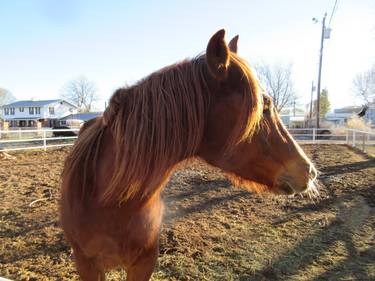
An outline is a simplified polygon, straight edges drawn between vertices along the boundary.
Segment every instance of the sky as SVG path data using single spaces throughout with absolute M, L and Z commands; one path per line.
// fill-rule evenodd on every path
M 227 1 L 217 0 L 163 1 L 132 1 L 40 0 L 16 1 L 0 0 L 0 86 L 9 90 L 18 100 L 58 98 L 67 82 L 79 76 L 85 76 L 97 85 L 100 100 L 97 105 L 101 110 L 115 89 L 135 82 L 160 68 L 186 58 L 193 57 L 203 52 L 210 37 L 219 29 L 225 28 L 227 41 L 239 33 L 239 54 L 252 65 L 258 62 L 292 64 L 293 78 L 301 106 L 309 101 L 312 81 L 317 81 L 321 30 L 321 23 L 313 23 L 312 17 L 321 20 L 326 11 L 328 25 L 335 0 L 297 0 Z M 325 40 L 322 76 L 322 88 L 327 88 L 332 108 L 362 103 L 354 98 L 352 81 L 356 74 L 370 68 L 375 62 L 375 0 L 338 0 L 338 6 L 330 24 L 332 30 L 330 39 Z

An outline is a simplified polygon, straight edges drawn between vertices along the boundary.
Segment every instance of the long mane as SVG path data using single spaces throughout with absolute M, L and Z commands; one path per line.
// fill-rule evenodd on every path
M 113 138 L 115 155 L 111 180 L 100 197 L 101 203 L 114 202 L 125 202 L 136 195 L 143 197 L 151 194 L 164 183 L 175 165 L 182 160 L 194 156 L 203 139 L 208 111 L 210 106 L 211 96 L 207 78 L 209 74 L 203 55 L 191 60 L 187 60 L 160 70 L 147 77 L 132 87 L 119 89 L 114 93 L 102 118 L 97 120 L 82 132 L 65 163 L 63 174 L 63 178 L 67 186 L 78 185 L 83 199 L 95 188 L 97 170 L 101 143 L 107 129 Z M 242 71 L 248 85 L 241 94 L 243 99 L 243 103 L 237 124 L 232 131 L 231 137 L 228 141 L 228 149 L 246 138 L 250 138 L 256 129 L 261 118 L 262 102 L 256 80 L 246 63 L 234 54 L 231 54 L 231 63 Z

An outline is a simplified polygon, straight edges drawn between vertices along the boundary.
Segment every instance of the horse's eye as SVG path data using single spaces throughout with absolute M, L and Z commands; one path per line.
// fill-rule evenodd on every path
M 269 114 L 267 115 L 271 114 L 272 105 L 272 101 L 271 98 L 266 95 L 263 95 L 263 114 Z
M 270 103 L 269 102 L 265 102 L 263 106 L 263 114 L 270 114 Z

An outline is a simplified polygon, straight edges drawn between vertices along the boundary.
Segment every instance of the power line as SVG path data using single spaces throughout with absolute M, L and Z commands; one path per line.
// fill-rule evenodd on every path
M 335 3 L 331 14 L 328 26 L 331 26 L 331 23 L 333 16 L 337 9 L 338 0 L 335 0 Z

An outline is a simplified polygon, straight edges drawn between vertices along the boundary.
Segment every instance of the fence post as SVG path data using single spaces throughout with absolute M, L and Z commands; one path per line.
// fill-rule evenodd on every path
M 45 152 L 47 148 L 46 134 L 46 130 L 43 130 L 43 145 Z
M 353 136 L 352 147 L 355 147 L 356 146 L 355 142 L 356 140 L 355 141 L 356 137 L 356 133 L 353 129 Z
M 362 151 L 365 152 L 365 135 L 366 137 L 365 133 L 362 133 Z
M 21 128 L 18 128 L 18 131 L 19 139 L 23 138 L 22 137 L 22 132 Z
M 316 128 L 313 128 L 313 144 L 315 144 L 316 136 Z
M 349 142 L 349 131 L 350 130 L 346 129 L 346 143 L 348 146 Z

